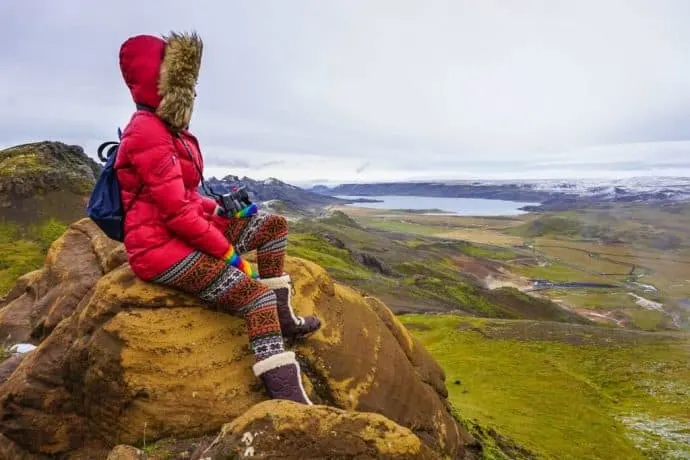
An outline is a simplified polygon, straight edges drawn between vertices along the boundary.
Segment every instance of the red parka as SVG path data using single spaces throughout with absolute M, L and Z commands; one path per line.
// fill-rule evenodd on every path
M 120 52 L 120 68 L 135 103 L 151 107 L 154 111 L 137 110 L 123 132 L 115 166 L 125 210 L 124 243 L 131 267 L 135 274 L 145 280 L 153 279 L 196 249 L 221 260 L 229 248 L 229 243 L 221 231 L 220 218 L 213 217 L 216 202 L 197 193 L 203 167 L 203 160 L 197 140 L 187 129 L 195 95 L 194 91 L 201 57 L 201 41 L 194 35 L 173 35 L 165 40 L 154 36 L 141 35 L 128 39 L 122 46 Z

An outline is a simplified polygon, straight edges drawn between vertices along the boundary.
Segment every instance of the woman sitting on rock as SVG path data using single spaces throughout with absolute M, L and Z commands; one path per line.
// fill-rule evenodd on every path
M 202 43 L 196 34 L 173 34 L 163 38 L 146 35 L 131 37 L 122 44 L 119 57 L 122 75 L 138 108 L 123 132 L 115 166 L 120 184 L 123 205 L 126 210 L 124 243 L 132 270 L 141 279 L 179 289 L 195 296 L 228 313 L 239 313 L 245 318 L 251 347 L 256 359 L 253 372 L 262 379 L 271 397 L 311 404 L 302 386 L 300 368 L 294 353 L 285 351 L 283 340 L 303 338 L 319 329 L 320 321 L 315 317 L 299 317 L 292 312 L 290 301 L 290 277 L 283 272 L 288 226 L 284 217 L 261 212 L 248 217 L 220 217 L 217 202 L 196 192 L 202 178 L 203 160 L 197 139 L 188 131 L 202 53 Z M 258 276 L 239 254 L 257 249 Z

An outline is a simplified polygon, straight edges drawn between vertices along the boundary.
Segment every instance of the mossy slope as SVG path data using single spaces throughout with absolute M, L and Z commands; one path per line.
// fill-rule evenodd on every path
M 430 351 L 448 374 L 449 398 L 462 414 L 485 427 L 493 427 L 544 458 L 564 459 L 657 458 L 686 458 L 690 453 L 690 435 L 687 430 L 690 420 L 686 405 L 690 398 L 690 340 L 686 334 L 650 333 L 564 324 L 463 318 L 444 316 L 405 315 L 400 319 Z

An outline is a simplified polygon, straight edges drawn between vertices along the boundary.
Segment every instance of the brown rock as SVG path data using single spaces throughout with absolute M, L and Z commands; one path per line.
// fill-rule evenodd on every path
M 15 353 L 0 363 L 0 385 L 6 381 L 10 376 L 19 366 L 23 360 L 27 355 L 26 353 Z
M 43 455 L 30 453 L 13 441 L 0 433 L 0 459 L 15 460 L 46 460 L 49 458 Z
M 108 455 L 107 460 L 141 460 L 145 458 L 144 453 L 140 450 L 134 447 L 126 445 L 117 445 Z
M 401 426 L 378 414 L 347 411 L 325 406 L 307 406 L 285 401 L 267 401 L 254 406 L 244 414 L 222 428 L 221 432 L 208 448 L 198 451 L 191 457 L 195 460 L 208 458 L 213 459 L 223 459 L 253 457 L 268 459 L 392 459 L 441 459 L 440 455 L 434 453 L 410 430 Z
M 144 438 L 154 440 L 166 437 L 189 438 L 211 433 L 267 398 L 251 370 L 252 360 L 242 319 L 207 309 L 196 299 L 137 279 L 126 264 L 115 268 L 123 259 L 121 247 L 114 245 L 87 219 L 75 223 L 52 247 L 42 273 L 28 282 L 24 292 L 0 310 L 0 315 L 18 301 L 32 310 L 32 331 L 41 324 L 46 337 L 0 389 L 0 432 L 29 452 L 56 454 L 70 452 L 96 440 L 109 447 L 120 443 L 137 444 Z M 293 276 L 296 293 L 293 303 L 300 314 L 316 314 L 324 321 L 322 330 L 296 349 L 306 376 L 305 386 L 315 402 L 348 410 L 377 413 L 408 429 L 432 451 L 460 459 L 473 439 L 451 417 L 442 370 L 381 302 L 332 281 L 321 267 L 304 260 L 289 258 L 286 269 Z
M 5 338 L 9 336 L 12 343 L 40 340 L 50 334 L 58 323 L 72 314 L 80 301 L 103 275 L 127 261 L 122 245 L 106 237 L 94 224 L 87 220 L 81 220 L 74 224 L 53 244 L 48 252 L 44 268 L 24 275 L 6 297 L 4 303 L 0 304 L 0 337 Z

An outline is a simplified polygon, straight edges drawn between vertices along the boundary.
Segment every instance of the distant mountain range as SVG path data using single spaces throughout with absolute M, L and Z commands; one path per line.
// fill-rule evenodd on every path
M 281 201 L 289 210 L 298 211 L 307 211 L 320 209 L 325 206 L 350 203 L 351 201 L 341 199 L 330 196 L 309 191 L 286 183 L 274 178 L 263 180 L 256 180 L 246 177 L 229 175 L 220 179 L 213 177 L 206 181 L 212 192 L 220 194 L 226 193 L 236 186 L 245 186 L 254 201 L 261 203 L 277 200 Z M 200 192 L 204 193 L 201 187 Z
M 220 179 L 213 177 L 206 182 L 217 193 L 226 193 L 234 186 L 245 186 L 256 202 L 281 201 L 289 211 L 317 211 L 326 206 L 369 201 L 375 201 L 378 196 L 413 196 L 432 197 L 477 198 L 512 201 L 525 203 L 524 211 L 557 211 L 605 205 L 616 202 L 671 203 L 690 200 L 690 178 L 651 177 L 620 180 L 546 180 L 524 181 L 471 181 L 403 182 L 358 184 L 344 184 L 332 187 L 320 185 L 307 189 L 291 185 L 274 178 L 258 180 L 230 175 Z
M 391 195 L 407 196 L 474 198 L 494 199 L 530 203 L 541 203 L 537 205 L 527 205 L 523 209 L 531 211 L 551 211 L 572 209 L 615 202 L 655 202 L 664 203 L 690 200 L 690 178 L 649 177 L 618 180 L 550 180 L 528 181 L 468 181 L 408 182 L 357 184 L 345 184 L 333 187 L 319 186 L 312 187 L 309 191 L 332 196 L 360 196 L 371 197 Z

